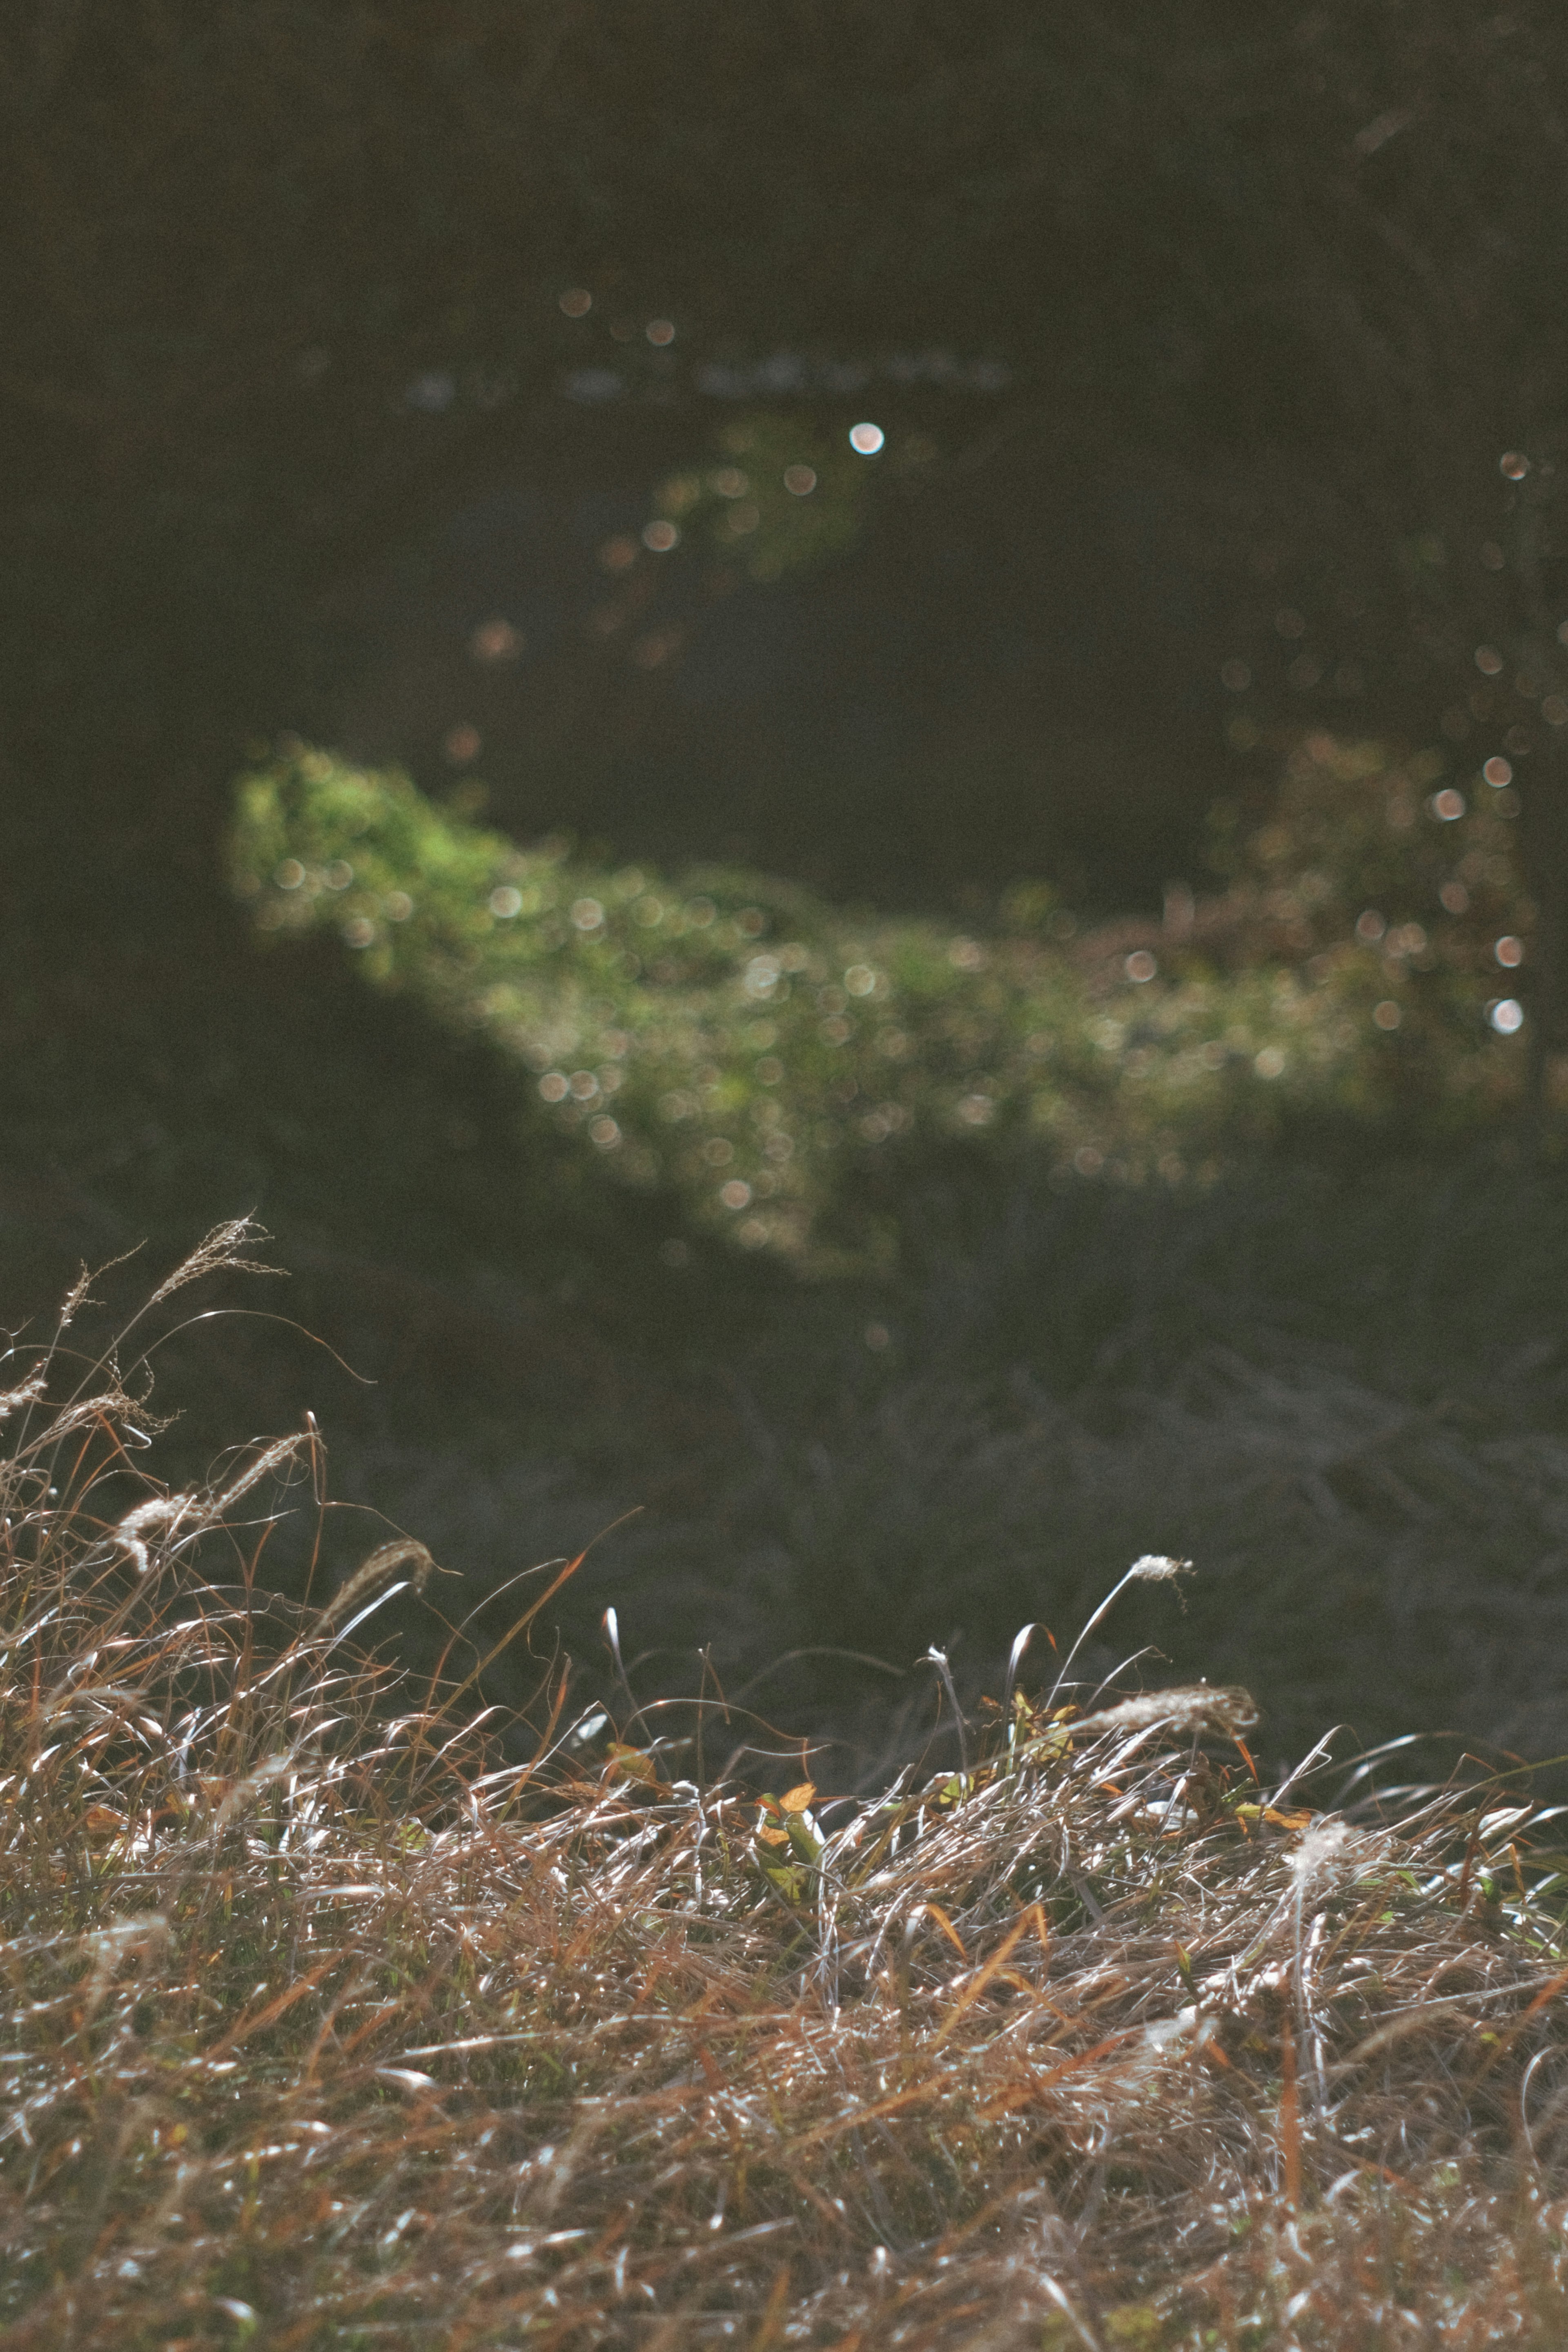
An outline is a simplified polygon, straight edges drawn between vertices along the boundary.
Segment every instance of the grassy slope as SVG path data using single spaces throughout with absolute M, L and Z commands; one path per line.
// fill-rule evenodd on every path
M 454 1052 L 408 1008 L 360 991 L 330 957 L 252 955 L 218 924 L 197 952 L 129 968 L 83 955 L 61 981 L 22 948 L 6 1003 L 9 1111 L 0 1177 L 0 1244 L 13 1311 L 44 1310 L 79 1253 L 98 1261 L 150 1235 L 171 1252 L 210 1215 L 261 1208 L 292 1278 L 250 1301 L 315 1330 L 377 1384 L 367 1388 L 298 1333 L 256 1320 L 191 1331 L 162 1353 L 165 1396 L 187 1416 L 165 1442 L 172 1475 L 195 1474 L 235 1431 L 320 1418 L 344 1509 L 325 1530 L 327 1568 L 348 1566 L 388 1513 L 483 1591 L 541 1558 L 576 1549 L 632 1507 L 559 1603 L 565 1637 L 590 1678 L 605 1657 L 596 1620 L 615 1601 L 632 1653 L 660 1647 L 655 1679 L 679 1685 L 706 1643 L 732 1683 L 800 1645 L 844 1643 L 886 1658 L 895 1675 L 819 1661 L 781 1670 L 757 1695 L 795 1726 L 842 1731 L 873 1776 L 907 1706 L 922 1721 L 931 1693 L 910 1662 L 958 1632 L 953 1664 L 973 1696 L 1025 1617 L 1068 1626 L 1134 1552 L 1153 1544 L 1198 1562 L 1184 1613 L 1158 1593 L 1116 1629 L 1125 1650 L 1154 1640 L 1180 1670 L 1247 1681 L 1265 1704 L 1269 1754 L 1299 1753 L 1332 1719 L 1372 1738 L 1436 1726 L 1563 1749 L 1556 1625 L 1568 1468 L 1561 1334 L 1563 1232 L 1556 1175 L 1527 1176 L 1488 1151 L 1313 1169 L 1263 1157 L 1205 1191 L 1036 1175 L 977 1154 L 910 1174 L 898 1270 L 807 1286 L 766 1261 L 704 1246 L 671 1199 L 584 1181 L 574 1139 L 531 1131 L 520 1152 L 508 1075 L 472 1043 Z M 300 1565 L 280 1540 L 267 1569 L 287 1585 Z
M 1005 1124 L 866 1143 L 842 1198 L 898 1245 L 894 1260 L 804 1283 L 773 1250 L 732 1251 L 692 1217 L 682 1178 L 648 1192 L 604 1182 L 605 1155 L 543 1103 L 481 1030 L 453 1038 L 416 1001 L 367 990 L 331 939 L 256 950 L 219 900 L 198 933 L 164 936 L 155 894 L 140 909 L 142 951 L 84 936 L 63 971 L 19 935 L 4 943 L 7 1118 L 0 1147 L 0 1261 L 15 1313 L 46 1308 L 79 1252 L 99 1260 L 149 1235 L 172 1253 L 214 1215 L 261 1209 L 292 1278 L 258 1301 L 331 1342 L 371 1387 L 300 1334 L 257 1320 L 185 1333 L 162 1354 L 164 1392 L 187 1416 L 165 1442 L 173 1475 L 195 1474 L 235 1430 L 321 1421 L 343 1509 L 326 1523 L 323 1571 L 342 1572 L 388 1516 L 424 1535 L 477 1597 L 611 1527 L 553 1612 L 589 1688 L 606 1665 L 597 1620 L 608 1602 L 660 1687 L 683 1687 L 706 1644 L 724 1676 L 791 1723 L 852 1742 L 843 1770 L 870 1780 L 931 1718 L 931 1677 L 910 1663 L 940 1641 L 972 1698 L 1024 1618 L 1070 1626 L 1133 1554 L 1152 1544 L 1197 1561 L 1184 1611 L 1157 1592 L 1120 1618 L 1096 1664 L 1153 1641 L 1180 1672 L 1224 1675 L 1258 1689 L 1274 1761 L 1342 1718 L 1368 1739 L 1435 1726 L 1549 1754 L 1568 1748 L 1560 1686 L 1562 1555 L 1568 1522 L 1560 1176 L 1522 1172 L 1481 1131 L 1398 1158 L 1400 1105 L 1425 1099 L 1398 1056 L 1460 1015 L 1504 900 L 1475 905 L 1424 971 L 1407 950 L 1350 942 L 1363 884 L 1402 933 L 1457 864 L 1496 857 L 1506 819 L 1419 823 L 1420 858 L 1389 860 L 1405 772 L 1373 772 L 1374 835 L 1341 871 L 1313 831 L 1369 779 L 1317 760 L 1303 772 L 1292 822 L 1255 851 L 1249 928 L 1206 943 L 1211 999 L 1229 991 L 1226 955 L 1329 958 L 1363 996 L 1392 987 L 1412 1011 L 1393 1037 L 1366 1027 L 1362 1069 L 1399 1078 L 1382 1112 L 1244 1156 L 1208 1185 L 1089 1178 L 1008 1141 Z M 1098 1022 L 1102 964 L 1124 998 L 1123 943 L 1058 969 L 1052 982 Z M 942 959 L 944 1021 L 995 979 Z M 1310 919 L 1272 899 L 1287 872 L 1327 876 Z M 1517 1043 L 1471 1031 L 1466 1046 L 1505 1075 Z M 492 847 L 416 812 L 470 866 Z M 1280 1097 L 1237 1050 L 1237 1086 L 1266 1108 Z M 1143 1049 L 1127 1031 L 1099 1105 L 1116 1111 L 1122 1067 Z M 782 1654 L 826 1644 L 876 1654 L 883 1668 Z M 266 1573 L 289 1587 L 305 1556 L 279 1537 Z
M 472 1722 L 473 1688 L 388 1678 L 344 1636 L 388 1580 L 426 1580 L 427 1558 L 406 1545 L 323 1610 L 253 1605 L 244 1581 L 266 1520 L 289 1507 L 314 1520 L 308 1444 L 243 1447 L 217 1480 L 173 1496 L 130 1472 L 120 1442 L 155 1315 L 109 1364 L 15 1362 L 0 1623 L 9 1665 L 0 1737 L 3 1943 L 11 1999 L 0 2147 L 0 2309 L 18 2347 L 489 2346 L 814 2345 L 1331 2352 L 1561 2343 L 1568 2318 L 1561 1879 L 1505 1789 L 1352 1795 L 1350 1812 L 1317 1814 L 1253 1781 L 1246 1695 L 1206 1686 L 1084 1717 L 1025 1666 L 1030 1702 L 971 1727 L 967 1770 L 930 1769 L 858 1801 L 799 1782 L 800 1759 L 751 1755 L 752 1790 L 714 1778 L 712 1743 L 746 1727 L 713 1706 L 705 1747 L 677 1766 L 635 1715 L 577 1717 L 545 1674 L 525 1760 L 506 1762 Z M 231 1232 L 184 1279 L 245 1255 Z
M 632 1642 L 679 1679 L 700 1643 L 742 1677 L 798 1645 L 845 1644 L 888 1665 L 770 1669 L 769 1703 L 860 1740 L 868 1769 L 915 1700 L 909 1659 L 952 1639 L 970 1689 L 1023 1616 L 1070 1621 L 1148 1540 L 1201 1563 L 1186 1617 L 1150 1608 L 1126 1635 L 1260 1687 L 1281 1754 L 1340 1715 L 1370 1737 L 1431 1723 L 1545 1751 L 1568 1745 L 1554 1670 L 1557 1567 L 1568 1511 L 1557 1331 L 1563 1264 L 1555 1179 L 1521 1173 L 1496 1147 L 1523 1048 L 1487 1029 L 1480 1007 L 1503 984 L 1491 943 L 1531 927 L 1510 862 L 1508 794 L 1440 816 L 1431 765 L 1318 741 L 1292 763 L 1274 822 L 1235 849 L 1236 888 L 1184 932 L 1109 931 L 1070 946 L 1033 902 L 982 941 L 928 924 L 861 921 L 744 874 L 670 880 L 576 866 L 559 846 L 524 852 L 386 780 L 300 751 L 248 782 L 234 852 L 241 887 L 268 935 L 341 934 L 356 972 L 460 1034 L 493 1080 L 491 1179 L 551 1165 L 602 1221 L 594 1255 L 626 1217 L 643 1220 L 640 1268 L 622 1255 L 586 1314 L 598 1329 L 651 1275 L 660 1297 L 619 1349 L 607 1413 L 588 1407 L 521 1443 L 502 1402 L 440 1443 L 388 1426 L 339 1448 L 350 1489 L 438 1534 L 445 1557 L 483 1586 L 515 1565 L 519 1523 L 544 1548 L 573 1547 L 637 1504 L 655 1507 L 605 1542 L 564 1621 L 575 1653 L 597 1654 L 596 1612 L 615 1600 Z M 675 1445 L 646 1443 L 645 1402 L 681 1392 L 686 1412 Z M 771 1272 L 778 1257 L 838 1278 L 806 1289 Z M 686 1272 L 654 1267 L 660 1217 Z M 1146 935 L 1156 980 L 1128 977 Z M 729 1265 L 703 1235 L 743 1244 Z

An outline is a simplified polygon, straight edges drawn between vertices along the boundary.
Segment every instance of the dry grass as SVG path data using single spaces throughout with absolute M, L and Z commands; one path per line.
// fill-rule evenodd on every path
M 645 1719 L 573 1723 L 561 1672 L 545 1673 L 534 1731 L 482 1716 L 470 1685 L 412 1687 L 352 1645 L 365 1612 L 428 1566 L 419 1546 L 391 1546 L 313 1615 L 249 1587 L 265 1528 L 310 1461 L 310 1437 L 247 1451 L 209 1488 L 172 1496 L 132 1473 L 126 1447 L 147 1424 L 112 1361 L 79 1381 L 63 1346 L 12 1376 L 1 1608 L 5 1973 L 0 2315 L 14 2347 L 665 2346 L 1252 2347 L 1559 2347 L 1568 2336 L 1568 1970 L 1543 1824 L 1492 1783 L 1374 1795 L 1369 1769 L 1334 1815 L 1254 1784 L 1246 1695 L 1203 1687 L 1066 1708 L 1067 1689 L 997 1706 L 968 1733 L 967 1769 L 834 1803 L 811 1789 L 798 1755 L 771 1764 L 778 1796 L 708 1772 L 746 1733 L 715 1693 L 680 1744 L 653 1742 Z M 247 1236 L 232 1229 L 202 1262 L 232 1264 Z

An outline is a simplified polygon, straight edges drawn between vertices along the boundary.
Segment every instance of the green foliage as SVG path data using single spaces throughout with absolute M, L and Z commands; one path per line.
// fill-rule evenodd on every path
M 1236 888 L 1190 925 L 1102 934 L 1077 953 L 1025 928 L 982 940 L 918 919 L 850 919 L 798 890 L 741 870 L 713 869 L 679 880 L 580 863 L 557 841 L 525 848 L 423 798 L 405 778 L 353 770 L 325 752 L 293 748 L 241 782 L 233 848 L 236 884 L 268 932 L 335 931 L 376 985 L 408 991 L 449 1025 L 483 1035 L 533 1073 L 535 1099 L 627 1182 L 677 1186 L 700 1222 L 797 1259 L 887 1253 L 893 1229 L 876 1207 L 878 1163 L 891 1149 L 1036 1141 L 1058 1162 L 1174 1178 L 1310 1115 L 1393 1118 L 1453 1131 L 1495 1113 L 1517 1087 L 1522 1048 L 1489 1029 L 1484 1012 L 1500 969 L 1485 940 L 1504 918 L 1529 930 L 1510 858 L 1509 820 L 1493 807 L 1446 823 L 1423 766 L 1318 738 L 1292 765 L 1278 818 L 1240 851 Z M 1437 892 L 1468 872 L 1466 912 L 1448 915 Z
M 1502 760 L 1456 784 L 1436 751 L 1399 759 L 1378 742 L 1347 742 L 1316 732 L 1294 748 L 1268 822 L 1238 842 L 1220 820 L 1220 863 L 1228 866 L 1249 957 L 1289 962 L 1347 1046 L 1346 1028 L 1387 1021 L 1398 1053 L 1364 1058 L 1345 1098 L 1370 1109 L 1381 1095 L 1419 1106 L 1438 1127 L 1452 1129 L 1504 1105 L 1517 1081 L 1518 1055 L 1498 1055 L 1489 1039 L 1489 1013 L 1521 988 L 1520 965 L 1528 971 L 1538 922 L 1518 856 L 1520 801 Z
M 872 466 L 850 448 L 846 437 L 820 430 L 808 417 L 759 414 L 736 420 L 720 434 L 718 461 L 702 468 L 677 473 L 660 484 L 654 501 L 658 513 L 721 554 L 740 560 L 752 578 L 766 582 L 811 568 L 849 549 L 860 534 Z
M 1496 783 L 1481 772 L 1457 787 L 1437 752 L 1400 761 L 1377 742 L 1350 742 L 1316 732 L 1290 754 L 1270 819 L 1231 852 L 1233 879 L 1262 898 L 1267 912 L 1289 927 L 1287 944 L 1297 951 L 1335 950 L 1369 911 L 1390 930 L 1415 923 L 1425 936 L 1401 951 L 1416 975 L 1437 971 L 1502 986 L 1495 949 L 1500 936 L 1528 934 L 1535 915 L 1523 888 L 1517 851 L 1520 804 L 1506 761 L 1489 761 Z

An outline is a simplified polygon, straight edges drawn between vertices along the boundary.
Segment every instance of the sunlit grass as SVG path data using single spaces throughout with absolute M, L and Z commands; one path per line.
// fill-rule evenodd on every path
M 1568 2327 L 1564 1946 L 1548 1823 L 1496 1782 L 1377 1790 L 1375 1763 L 1316 1812 L 1317 1780 L 1258 1784 L 1247 1695 L 1203 1684 L 1140 1697 L 1072 1688 L 1038 1633 L 964 1734 L 962 1769 L 912 1766 L 872 1795 L 837 1798 L 827 1769 L 710 1691 L 679 1714 L 575 1708 L 561 1661 L 542 1660 L 533 1707 L 503 1721 L 451 1667 L 416 1680 L 365 1655 L 366 1612 L 430 1568 L 418 1543 L 394 1543 L 330 1596 L 272 1603 L 251 1578 L 270 1520 L 320 1508 L 313 1436 L 243 1448 L 211 1483 L 171 1495 L 138 1467 L 152 1425 L 135 1336 L 96 1363 L 71 1358 L 78 1297 L 52 1349 L 12 1360 L 2 1570 L 5 2037 L 0 2203 L 6 2339 L 22 2347 L 681 2345 L 1226 2347 L 1556 2346 Z M 251 1236 L 228 1227 L 165 1286 L 237 1264 Z M 524 1587 L 533 1622 L 565 1562 Z M 1133 1579 L 1172 1581 L 1175 1564 L 1150 1559 Z
M 886 1174 L 921 1150 L 1030 1145 L 1058 1167 L 1180 1181 L 1303 1123 L 1331 1118 L 1432 1138 L 1479 1131 L 1519 1097 L 1527 1048 L 1514 954 L 1526 959 L 1533 916 L 1518 880 L 1511 788 L 1440 786 L 1433 762 L 1312 738 L 1291 762 L 1273 820 L 1232 846 L 1230 893 L 1155 926 L 1110 926 L 1071 946 L 1046 893 L 1016 892 L 998 921 L 968 935 L 931 921 L 850 917 L 796 888 L 736 869 L 678 877 L 584 865 L 557 842 L 525 848 L 423 798 L 405 778 L 355 771 L 324 751 L 294 749 L 241 782 L 233 845 L 235 882 L 264 932 L 334 931 L 376 985 L 408 992 L 447 1025 L 487 1041 L 526 1073 L 532 1114 L 579 1131 L 584 1150 L 626 1182 L 677 1189 L 693 1218 L 746 1247 L 823 1265 L 891 1258 L 900 1215 Z

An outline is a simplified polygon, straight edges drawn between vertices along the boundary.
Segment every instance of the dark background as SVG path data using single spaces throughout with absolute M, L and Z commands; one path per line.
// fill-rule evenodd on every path
M 381 1383 L 369 1391 L 278 1326 L 187 1335 L 168 1359 L 189 1455 L 311 1405 L 339 1429 L 349 1489 L 443 1536 L 481 1582 L 496 1570 L 438 1470 L 512 1488 L 510 1546 L 572 1544 L 637 1499 L 710 1560 L 674 1605 L 666 1555 L 646 1555 L 642 1622 L 688 1644 L 721 1624 L 736 1656 L 868 1632 L 940 1511 L 893 1464 L 935 1381 L 962 1383 L 975 1464 L 1035 1387 L 1102 1444 L 1133 1444 L 1144 1402 L 1220 1343 L 1254 1367 L 1282 1347 L 1321 1373 L 1434 1412 L 1468 1352 L 1485 1444 L 1555 1433 L 1556 1165 L 1373 1166 L 1325 1139 L 1320 1164 L 1238 1173 L 1232 1204 L 1061 1203 L 943 1179 L 920 1195 L 896 1298 L 795 1298 L 782 1277 L 708 1261 L 665 1203 L 608 1203 L 538 1141 L 520 1156 L 504 1072 L 356 989 L 328 954 L 261 955 L 223 891 L 220 840 L 235 770 L 283 730 L 405 766 L 431 790 L 486 789 L 495 822 L 662 864 L 737 857 L 877 906 L 986 910 L 1020 877 L 1047 878 L 1086 917 L 1155 906 L 1173 877 L 1206 887 L 1205 820 L 1222 796 L 1261 809 L 1290 735 L 1309 725 L 1518 757 L 1542 937 L 1531 1011 L 1553 1033 L 1564 873 L 1559 740 L 1531 706 L 1563 680 L 1554 462 L 1562 424 L 1568 38 L 1552 8 L 1404 5 L 1213 8 L 722 5 L 141 5 L 24 0 L 5 23 L 0 716 L 5 1074 L 0 1255 L 16 1319 L 40 1312 L 74 1265 L 149 1238 L 165 1258 L 218 1216 L 259 1210 L 295 1275 L 288 1308 Z M 889 434 L 852 550 L 771 583 L 695 554 L 638 558 L 623 617 L 606 625 L 605 545 L 640 530 L 661 479 L 754 410 L 837 437 L 865 415 Z M 1336 1702 L 1347 1639 L 1259 1632 L 1238 1536 L 1232 1599 L 1191 1636 L 1222 1669 L 1261 1673 L 1288 1727 Z M 1385 1570 L 1365 1570 L 1367 1642 L 1400 1670 L 1350 1679 L 1369 1724 L 1450 1703 L 1459 1633 L 1393 1633 Z M 882 1565 L 841 1625 L 818 1445 L 849 1427 L 876 1459 Z M 991 1642 L 1045 1573 L 1068 1604 L 1101 1566 L 1092 1542 L 1067 1580 L 1016 1550 L 963 1603 Z M 1351 1482 L 1358 1542 L 1386 1565 L 1420 1517 Z M 1509 1555 L 1554 1593 L 1555 1503 Z M 1318 1554 L 1292 1537 L 1290 1596 L 1272 1616 L 1299 1629 Z M 473 631 L 500 616 L 521 636 L 515 660 L 475 662 Z M 947 1634 L 938 1554 L 911 1643 Z M 1483 638 L 1509 656 L 1495 688 L 1472 661 Z M 1183 1549 L 1189 1517 L 1130 1542 Z

